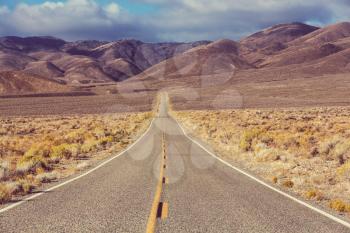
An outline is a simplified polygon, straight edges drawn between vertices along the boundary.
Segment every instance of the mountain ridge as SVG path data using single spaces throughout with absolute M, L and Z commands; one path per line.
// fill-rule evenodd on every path
M 279 73 L 288 71 L 291 76 L 297 75 L 314 77 L 318 75 L 350 73 L 350 22 L 343 22 L 320 28 L 302 23 L 295 22 L 275 25 L 257 32 L 238 41 L 227 39 L 222 39 L 215 41 L 202 41 L 183 43 L 171 42 L 147 43 L 134 39 L 126 39 L 114 41 L 102 41 L 92 40 L 69 42 L 54 37 L 30 37 L 26 38 L 12 37 L 0 37 L 0 71 L 15 72 L 38 76 L 69 85 L 79 85 L 105 83 L 132 82 L 137 81 L 148 82 L 154 86 L 162 88 L 174 85 L 178 81 L 184 85 L 195 85 L 203 77 L 210 79 L 221 78 L 226 76 L 244 81 L 241 77 L 259 74 L 266 75 L 275 72 Z
M 0 71 L 22 71 L 29 74 L 40 75 L 54 79 L 63 80 L 68 83 L 88 83 L 114 81 L 121 81 L 138 74 L 144 70 L 163 60 L 197 46 L 208 43 L 207 41 L 202 41 L 187 43 L 145 43 L 141 41 L 132 39 L 128 40 L 120 40 L 111 42 L 92 40 L 69 42 L 53 37 L 21 37 L 9 36 L 0 38 Z M 40 74 L 39 70 L 46 70 Z M 45 63 L 47 67 L 43 69 Z

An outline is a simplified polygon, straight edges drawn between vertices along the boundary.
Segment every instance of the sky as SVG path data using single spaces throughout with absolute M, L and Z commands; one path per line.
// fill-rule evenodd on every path
M 0 36 L 52 36 L 64 39 L 69 41 L 93 39 L 110 41 L 127 38 L 132 38 L 148 42 L 171 41 L 182 41 L 213 40 L 224 38 L 238 40 L 255 32 L 275 24 L 295 22 L 302 22 L 318 26 L 322 26 L 350 20 L 350 0 L 295 0 L 291 1 L 283 0 L 99 0 L 29 0 L 25 1 L 15 0 L 0 0 Z

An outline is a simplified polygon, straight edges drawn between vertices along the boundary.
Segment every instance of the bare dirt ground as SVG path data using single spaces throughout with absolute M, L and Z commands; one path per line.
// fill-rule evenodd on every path
M 16 197 L 30 193 L 43 184 L 61 179 L 87 168 L 92 165 L 97 161 L 105 158 L 122 150 L 132 143 L 148 126 L 153 114 L 150 112 L 138 113 L 98 114 L 91 114 L 85 115 L 79 114 L 67 116 L 57 115 L 53 116 L 37 117 L 33 116 L 27 117 L 0 117 L 0 204 L 5 203 Z
M 105 89 L 102 94 L 88 95 L 66 96 L 38 96 L 22 97 L 18 96 L 15 98 L 4 97 L 0 99 L 0 116 L 20 116 L 43 115 L 60 115 L 83 114 L 96 114 L 126 112 L 142 112 L 151 110 L 155 100 L 155 92 L 122 93 L 108 94 Z
M 268 109 L 222 110 L 210 111 L 206 110 L 198 111 L 179 111 L 173 113 L 191 133 L 208 142 L 225 160 L 232 161 L 262 177 L 267 181 L 294 192 L 301 196 L 319 203 L 343 214 L 350 215 L 350 107 L 319 107 L 305 108 Z
M 195 82 L 192 86 L 180 85 L 171 89 L 169 93 L 172 102 L 175 108 L 179 110 L 199 109 L 225 109 L 248 108 L 272 108 L 322 106 L 345 106 L 350 105 L 350 75 L 346 74 L 326 75 L 314 77 L 307 77 L 307 75 L 294 75 L 290 78 L 287 73 L 281 73 L 276 71 L 276 73 L 242 73 L 232 77 L 223 75 L 210 77 L 202 77 L 197 80 L 193 78 Z M 185 78 L 180 78 L 176 80 L 178 83 Z

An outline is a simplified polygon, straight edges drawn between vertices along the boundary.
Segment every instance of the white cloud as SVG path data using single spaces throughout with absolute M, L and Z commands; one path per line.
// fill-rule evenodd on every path
M 139 39 L 148 41 L 161 40 L 182 41 L 212 39 L 227 37 L 236 39 L 263 28 L 274 24 L 298 21 L 319 23 L 321 25 L 340 21 L 349 20 L 350 2 L 346 0 L 327 1 L 323 0 L 296 0 L 292 1 L 272 0 L 247 0 L 243 1 L 237 0 L 174 0 L 170 1 L 164 0 L 132 0 L 136 2 L 156 5 L 159 10 L 146 14 L 132 14 L 119 6 L 116 0 L 103 5 L 96 0 L 70 0 L 52 1 L 48 0 L 41 4 L 19 4 L 12 10 L 0 5 L 0 35 L 51 35 L 68 39 L 103 39 L 112 40 L 124 37 L 135 37 Z
M 4 34 L 9 30 L 8 27 L 8 16 L 9 18 L 10 11 L 7 6 L 1 6 L 0 4 L 0 20 L 1 18 L 0 25 L 0 35 L 3 34 Z
M 107 19 L 99 15 L 100 14 L 98 6 L 93 4 L 88 4 L 84 1 L 80 0 L 69 0 L 66 4 L 60 3 L 46 2 L 40 5 L 33 5 L 21 4 L 16 7 L 11 16 L 12 21 L 17 29 L 23 32 L 32 33 L 48 33 L 61 32 L 65 30 L 73 30 L 80 25 L 81 27 L 92 26 L 101 26 Z M 81 1 L 81 5 L 77 4 Z
M 44 2 L 41 7 L 44 9 L 55 10 L 58 8 L 62 8 L 64 7 L 64 3 L 62 2 Z
M 152 25 L 158 28 L 158 37 L 162 39 L 189 40 L 228 38 L 238 39 L 263 28 L 276 24 L 294 22 L 314 22 L 322 25 L 332 23 L 336 20 L 349 20 L 348 12 L 350 11 L 349 5 L 344 4 L 348 0 L 340 0 L 331 2 L 324 0 L 311 0 L 307 1 L 303 0 L 286 1 L 276 0 L 244 0 L 246 1 L 232 0 L 221 1 L 213 0 L 174 0 L 169 3 L 169 1 L 155 0 L 139 0 L 143 2 L 157 2 L 162 10 L 158 17 L 150 20 Z M 207 34 L 207 37 L 201 37 Z
M 0 15 L 2 15 L 6 14 L 10 12 L 7 6 L 1 6 L 0 4 Z
M 111 3 L 105 7 L 106 12 L 108 12 L 110 14 L 115 16 L 119 14 L 120 12 L 120 8 L 118 4 L 114 3 Z
M 6 7 L 0 7 L 0 16 L 7 14 L 8 21 L 0 21 L 0 28 L 7 28 L 8 34 L 31 35 L 52 35 L 66 38 L 67 39 L 81 39 L 88 38 L 111 39 L 119 29 L 125 31 L 119 36 L 130 36 L 125 28 L 128 23 L 132 24 L 132 19 L 128 16 L 127 12 L 122 12 L 119 6 L 116 2 L 112 2 L 104 6 L 99 5 L 95 0 L 69 0 L 64 2 L 57 2 L 47 1 L 41 4 L 37 4 L 31 5 L 23 3 L 19 4 L 10 12 Z M 129 24 L 130 30 L 134 30 L 135 26 Z

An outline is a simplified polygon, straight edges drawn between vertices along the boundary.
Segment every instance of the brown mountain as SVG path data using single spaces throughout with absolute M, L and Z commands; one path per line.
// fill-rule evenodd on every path
M 6 76 L 13 77 L 12 72 L 21 74 L 16 79 L 24 78 L 26 74 L 34 80 L 40 76 L 46 81 L 52 80 L 73 85 L 97 83 L 107 84 L 116 82 L 128 90 L 153 90 L 177 86 L 194 87 L 206 87 L 211 86 L 219 89 L 233 87 L 249 94 L 263 93 L 273 99 L 284 93 L 288 93 L 293 90 L 286 87 L 295 85 L 295 94 L 302 89 L 304 94 L 316 86 L 322 84 L 317 90 L 323 90 L 320 96 L 332 90 L 331 85 L 338 83 L 348 83 L 348 77 L 350 73 L 350 23 L 341 23 L 319 28 L 300 23 L 281 24 L 265 29 L 237 42 L 227 39 L 211 42 L 205 41 L 190 43 L 146 43 L 136 40 L 122 40 L 110 42 L 96 41 L 87 41 L 67 42 L 49 37 L 38 37 L 24 38 L 8 37 L 0 39 L 0 71 L 7 71 Z M 47 89 L 33 88 L 33 92 Z M 289 94 L 285 94 L 283 98 L 289 99 Z M 272 93 L 269 88 L 275 85 Z M 27 80 L 23 85 L 28 86 Z
M 52 37 L 30 37 L 26 38 L 14 37 L 4 37 L 0 39 L 0 71 L 21 71 L 25 73 L 37 75 L 55 80 L 62 80 L 68 83 L 95 83 L 117 81 L 123 80 L 140 73 L 146 69 L 162 61 L 175 55 L 197 46 L 208 43 L 209 42 L 181 43 L 146 43 L 134 40 L 122 40 L 113 42 L 87 41 L 68 42 Z
M 334 24 L 317 30 L 302 37 L 301 37 L 293 42 L 295 44 L 305 43 L 316 44 L 321 44 L 338 41 L 338 40 L 349 37 L 350 35 L 350 22 L 342 22 L 340 23 Z
M 239 56 L 239 43 L 226 39 L 213 42 L 207 45 L 199 46 L 164 61 L 152 67 L 138 76 L 144 79 L 151 77 L 155 78 L 166 77 L 191 76 L 208 75 L 227 72 L 233 72 L 239 69 L 245 69 L 254 68 L 249 63 Z M 137 79 L 138 77 L 132 78 Z
M 144 89 L 173 89 L 182 90 L 177 98 L 187 99 L 196 96 L 202 96 L 198 104 L 203 104 L 208 107 L 213 99 L 223 99 L 227 97 L 220 97 L 224 90 L 233 91 L 232 95 L 236 96 L 238 92 L 242 97 L 244 103 L 251 107 L 262 106 L 291 106 L 310 105 L 324 101 L 328 104 L 338 103 L 343 104 L 348 102 L 350 86 L 350 31 L 347 23 L 342 23 L 318 29 L 304 24 L 293 23 L 275 26 L 236 42 L 229 40 L 221 40 L 189 50 L 161 62 L 120 84 L 126 88 L 139 90 Z
M 21 70 L 25 69 L 26 65 L 31 62 L 35 61 L 35 59 L 31 57 L 24 54 L 22 54 L 16 51 L 14 52 L 4 52 L 0 51 L 0 71 L 10 71 Z
M 69 91 L 69 88 L 67 86 L 55 81 L 36 75 L 31 75 L 27 73 L 21 72 L 0 72 L 0 95 L 9 94 L 19 94 L 39 92 L 43 92 L 43 90 L 46 92 L 60 92 Z
M 207 44 L 209 42 L 181 43 L 156 43 L 158 44 L 145 43 L 135 40 L 123 40 L 106 44 L 105 44 L 90 51 L 89 56 L 94 58 L 104 64 L 103 68 L 104 72 L 110 76 L 115 80 L 123 80 L 129 77 L 136 75 L 158 63 L 175 55 L 180 54 L 192 48 L 203 44 Z
M 321 58 L 327 61 L 329 56 L 334 54 L 335 55 L 349 48 L 350 48 L 350 23 L 341 23 L 332 25 L 312 32 L 304 36 L 298 38 L 286 44 L 286 48 L 283 50 L 275 53 L 268 57 L 265 57 L 263 61 L 260 62 L 260 66 L 264 67 L 268 66 L 272 67 L 279 66 L 279 67 L 293 64 L 301 64 L 306 65 L 307 63 L 320 62 Z M 339 66 L 339 71 L 344 67 Z M 339 61 L 345 57 L 341 56 Z
M 241 40 L 240 44 L 251 49 L 255 49 L 259 50 L 268 48 L 279 47 L 275 45 L 280 45 L 282 48 L 287 43 L 310 33 L 315 31 L 320 28 L 300 23 L 292 23 L 290 24 L 282 24 L 276 25 L 256 33 Z
M 63 71 L 56 66 L 50 62 L 46 61 L 35 61 L 27 64 L 24 70 L 23 70 L 25 73 L 32 74 L 40 76 L 45 77 L 52 79 L 59 77 L 63 77 L 64 73 Z
M 145 79 L 149 78 L 158 79 L 162 76 L 167 77 L 174 77 L 202 76 L 227 73 L 236 73 L 241 70 L 257 69 L 261 67 L 267 66 L 267 64 L 274 63 L 270 66 L 277 66 L 281 63 L 288 66 L 287 62 L 282 62 L 286 59 L 293 64 L 283 52 L 288 48 L 290 42 L 317 30 L 319 28 L 300 23 L 293 23 L 291 24 L 282 24 L 271 27 L 247 37 L 243 39 L 239 42 L 235 42 L 230 40 L 219 40 L 204 46 L 200 46 L 166 60 L 154 66 L 132 79 Z M 326 54 L 330 54 L 337 49 L 336 45 L 334 49 L 326 47 L 319 53 Z M 280 53 L 284 55 L 280 59 L 278 56 Z M 303 56 L 298 58 L 302 62 Z M 276 59 L 271 62 L 270 59 Z M 318 48 L 315 49 L 319 52 Z
M 290 24 L 280 24 L 266 29 L 256 33 L 241 40 L 240 43 L 241 56 L 251 63 L 258 66 L 267 58 L 272 55 L 281 51 L 282 51 L 288 47 L 287 43 L 306 35 L 320 28 L 300 23 L 292 23 Z
M 342 47 L 329 43 L 325 43 L 327 44 L 308 46 L 297 46 L 299 47 L 292 46 L 282 52 L 276 54 L 272 56 L 265 58 L 265 61 L 260 63 L 260 67 L 269 66 L 284 66 L 294 64 L 299 64 L 306 63 L 311 61 L 320 59 L 341 51 Z

